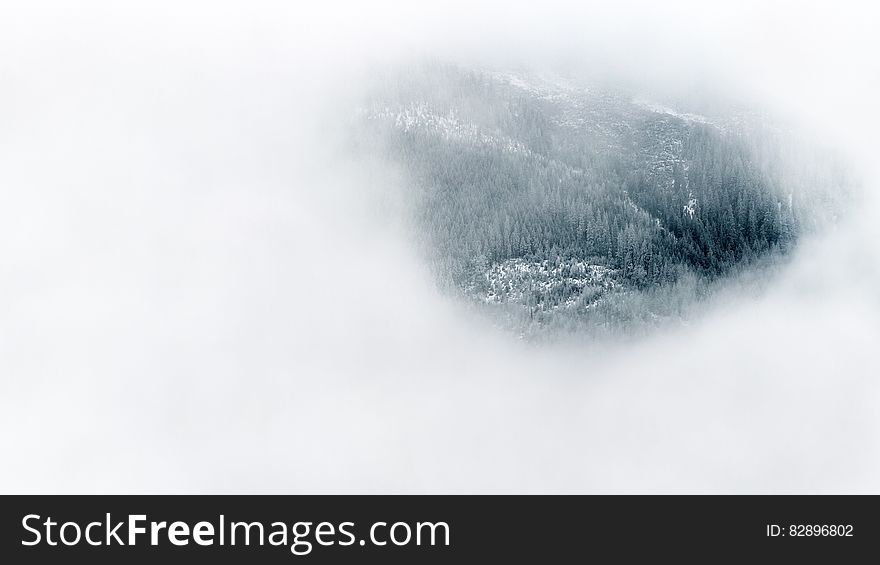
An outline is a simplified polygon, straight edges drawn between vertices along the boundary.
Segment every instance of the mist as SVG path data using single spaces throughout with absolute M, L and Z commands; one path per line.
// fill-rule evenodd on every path
M 516 3 L 336 3 L 309 9 L 281 3 L 156 3 L 138 10 L 95 1 L 84 6 L 38 3 L 0 13 L 0 447 L 0 484 L 5 492 L 292 492 L 713 492 L 876 492 L 880 482 L 880 364 L 873 352 L 880 340 L 880 204 L 875 154 L 880 76 L 868 7 L 730 2 L 710 9 L 692 1 L 661 8 L 633 1 L 613 9 L 580 3 L 542 3 L 540 10 Z M 524 345 L 439 292 L 400 219 L 406 176 L 389 164 L 355 160 L 344 144 L 351 114 L 374 71 L 434 57 L 459 64 L 575 70 L 664 92 L 716 92 L 768 108 L 844 154 L 865 186 L 857 207 L 836 229 L 800 242 L 790 263 L 759 294 L 729 287 L 689 326 L 599 348 Z

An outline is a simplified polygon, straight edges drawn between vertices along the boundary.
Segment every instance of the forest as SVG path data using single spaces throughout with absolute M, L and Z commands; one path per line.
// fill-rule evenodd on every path
M 406 171 L 411 230 L 443 287 L 462 294 L 526 336 L 540 335 L 546 328 L 563 328 L 575 332 L 631 331 L 635 322 L 680 321 L 719 281 L 784 259 L 802 235 L 828 227 L 843 212 L 849 180 L 842 164 L 826 151 L 802 143 L 764 117 L 741 109 L 707 115 L 680 111 L 642 99 L 627 90 L 581 84 L 554 76 L 480 70 L 432 63 L 381 76 L 360 110 L 357 142 L 361 151 L 377 152 Z

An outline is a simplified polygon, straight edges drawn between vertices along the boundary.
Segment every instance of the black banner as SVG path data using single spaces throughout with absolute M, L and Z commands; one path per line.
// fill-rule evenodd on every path
M 440 563 L 486 559 L 495 562 L 586 562 L 596 557 L 617 562 L 647 557 L 706 562 L 722 558 L 758 559 L 811 557 L 838 561 L 874 555 L 879 546 L 880 522 L 876 497 L 734 496 L 156 496 L 3 496 L 0 563 L 126 563 L 139 562 L 186 563 L 337 563 L 341 562 Z

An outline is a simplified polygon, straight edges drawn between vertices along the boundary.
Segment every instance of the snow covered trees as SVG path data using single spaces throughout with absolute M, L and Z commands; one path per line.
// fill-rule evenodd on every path
M 409 71 L 403 79 L 388 80 L 368 106 L 365 123 L 390 158 L 410 173 L 416 204 L 412 212 L 421 237 L 439 269 L 459 287 L 471 287 L 498 265 L 520 259 L 532 265 L 552 263 L 558 273 L 569 273 L 572 266 L 586 263 L 611 268 L 621 283 L 641 292 L 676 283 L 686 272 L 709 281 L 774 250 L 787 250 L 798 236 L 802 220 L 792 203 L 792 187 L 782 185 L 775 160 L 748 133 L 639 106 L 626 96 L 594 90 L 577 91 L 561 87 L 440 65 L 430 65 Z M 550 291 L 528 294 L 529 305 L 568 303 L 577 289 L 555 283 Z

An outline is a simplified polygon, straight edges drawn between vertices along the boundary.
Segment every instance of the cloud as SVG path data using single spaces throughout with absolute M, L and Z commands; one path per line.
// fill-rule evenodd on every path
M 32 3 L 0 18 L 0 195 L 0 310 L 0 445 L 8 457 L 0 476 L 3 491 L 288 492 L 340 491 L 521 492 L 695 491 L 706 492 L 876 492 L 880 467 L 879 364 L 871 352 L 880 339 L 877 173 L 872 152 L 877 123 L 875 41 L 861 8 L 736 2 L 709 9 L 701 3 L 624 3 L 613 9 L 578 3 L 542 3 L 541 10 L 515 3 L 351 3 L 307 10 L 287 3 L 160 3 L 137 9 L 98 2 L 79 7 Z M 790 267 L 759 298 L 731 289 L 710 314 L 682 330 L 591 351 L 522 346 L 440 296 L 397 219 L 395 191 L 404 188 L 399 174 L 381 164 L 356 163 L 344 149 L 345 113 L 375 66 L 423 56 L 492 64 L 581 65 L 650 84 L 719 82 L 791 116 L 844 152 L 867 180 L 865 202 L 835 233 L 803 243 Z

